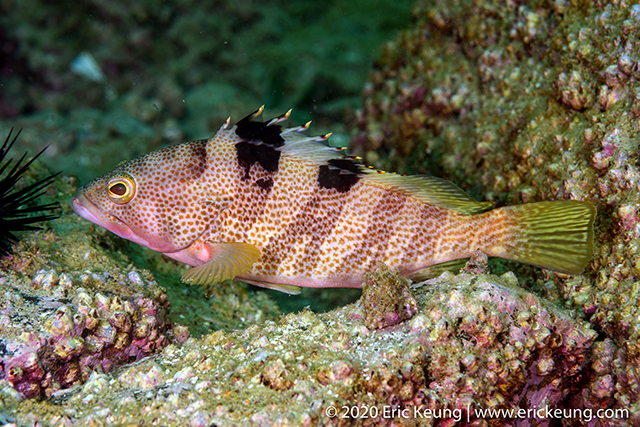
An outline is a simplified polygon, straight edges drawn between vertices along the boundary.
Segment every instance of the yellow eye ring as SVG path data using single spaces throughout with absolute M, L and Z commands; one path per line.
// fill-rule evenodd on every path
M 132 200 L 136 192 L 136 188 L 135 181 L 132 176 L 127 174 L 116 177 L 110 180 L 109 181 L 106 186 L 107 195 L 112 201 L 118 204 L 125 204 Z

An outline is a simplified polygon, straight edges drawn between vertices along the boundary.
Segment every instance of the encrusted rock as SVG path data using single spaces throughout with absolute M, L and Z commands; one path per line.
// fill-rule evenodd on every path
M 161 291 L 151 283 L 130 283 L 131 290 L 138 288 L 133 295 L 118 297 L 96 292 L 95 286 L 104 286 L 105 281 L 114 279 L 102 279 L 96 274 L 94 280 L 84 287 L 73 288 L 68 285 L 81 281 L 71 272 L 58 274 L 55 270 L 40 270 L 32 280 L 36 290 L 17 292 L 9 284 L 21 283 L 8 275 L 9 281 L 0 285 L 0 292 L 8 303 L 19 300 L 24 301 L 19 311 L 12 311 L 15 321 L 3 329 L 2 343 L 4 350 L 0 356 L 0 362 L 4 368 L 0 375 L 25 397 L 49 397 L 60 391 L 85 382 L 94 371 L 107 372 L 117 366 L 144 358 L 167 345 L 170 326 L 166 318 L 167 306 L 159 303 Z M 50 297 L 59 288 L 64 288 L 69 298 Z M 139 273 L 133 274 L 121 274 L 121 279 L 128 283 L 127 278 L 132 276 L 141 280 Z M 75 273 L 80 277 L 86 273 Z
M 479 250 L 478 249 L 465 265 L 461 271 L 466 273 L 479 274 L 488 274 L 488 258 L 486 254 Z
M 562 409 L 569 404 L 566 398 L 592 369 L 601 378 L 583 391 L 592 408 L 605 408 L 615 400 L 616 361 L 621 351 L 609 341 L 596 344 L 597 359 L 588 359 L 596 334 L 585 322 L 574 319 L 554 305 L 522 289 L 514 275 L 460 274 L 445 273 L 439 277 L 413 286 L 412 318 L 374 331 L 363 325 L 368 321 L 362 313 L 363 300 L 320 316 L 308 310 L 241 330 L 216 332 L 199 339 L 188 338 L 181 346 L 169 345 L 153 358 L 143 359 L 114 373 L 92 374 L 83 388 L 74 391 L 63 407 L 44 401 L 47 409 L 44 420 L 52 422 L 72 411 L 79 424 L 95 423 L 107 412 L 111 424 L 129 424 L 144 419 L 163 419 L 165 425 L 184 425 L 185 419 L 224 420 L 230 425 L 241 424 L 250 418 L 257 426 L 306 423 L 310 425 L 336 425 L 327 409 L 333 405 L 338 411 L 392 408 L 435 412 L 438 423 L 449 424 L 468 416 L 476 426 L 485 422 L 467 409 L 516 407 Z M 36 394 L 47 377 L 32 357 L 14 365 L 10 379 L 42 377 L 39 382 L 24 382 L 21 392 L 27 395 Z M 71 342 L 64 349 L 69 360 L 64 374 L 70 384 L 82 371 L 83 358 L 77 363 Z M 399 283 L 397 275 L 383 268 L 369 276 L 381 283 Z M 23 417 L 27 407 L 11 406 L 16 418 Z M 396 419 L 404 425 L 415 421 L 412 417 Z M 101 355 L 113 350 L 113 344 L 105 344 Z M 107 321 L 102 321 L 111 331 L 122 332 Z M 535 419 L 539 425 L 548 425 L 548 419 Z M 392 289 L 401 294 L 405 283 Z M 378 413 L 369 420 L 386 420 Z
M 427 173 L 449 179 L 478 198 L 508 204 L 549 200 L 586 200 L 598 207 L 593 260 L 582 275 L 564 277 L 521 266 L 509 266 L 530 279 L 525 286 L 541 290 L 546 298 L 574 311 L 575 316 L 589 321 L 604 339 L 610 339 L 617 350 L 611 353 L 617 367 L 610 375 L 617 391 L 613 397 L 593 397 L 598 403 L 614 409 L 628 408 L 640 418 L 638 362 L 640 358 L 640 320 L 638 316 L 640 235 L 640 171 L 638 137 L 640 130 L 640 73 L 637 65 L 640 40 L 632 35 L 640 30 L 640 5 L 629 2 L 514 2 L 457 0 L 452 2 L 420 0 L 413 9 L 416 23 L 385 46 L 364 92 L 364 101 L 355 126 L 361 131 L 351 140 L 355 154 L 375 163 L 376 168 L 402 173 Z M 591 390 L 603 390 L 597 396 L 608 394 L 603 388 L 609 376 L 585 375 L 570 393 L 584 396 L 582 403 L 571 401 L 574 407 L 590 406 Z M 461 85 L 465 88 L 461 104 L 442 94 L 460 93 Z M 594 359 L 606 353 L 595 352 Z
M 266 365 L 262 375 L 262 383 L 266 386 L 272 389 L 282 391 L 287 390 L 291 387 L 293 383 L 288 377 L 290 374 L 285 364 L 282 359 L 279 358 L 270 362 Z
M 379 329 L 394 325 L 411 318 L 417 311 L 417 303 L 409 287 L 409 281 L 392 272 L 383 264 L 374 273 L 366 273 L 364 277 L 363 290 L 361 301 L 364 313 L 364 325 L 370 329 Z

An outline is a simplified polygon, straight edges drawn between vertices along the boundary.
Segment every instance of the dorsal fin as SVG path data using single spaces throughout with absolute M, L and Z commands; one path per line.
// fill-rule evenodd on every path
M 349 159 L 340 148 L 328 146 L 325 142 L 330 135 L 314 136 L 309 136 L 299 133 L 302 131 L 297 128 L 287 128 L 280 134 L 284 139 L 284 145 L 278 149 L 285 155 L 295 157 L 308 162 L 318 165 L 327 164 L 330 160 Z M 309 123 L 302 127 L 304 131 L 308 126 Z
M 340 191 L 347 191 L 361 178 L 368 183 L 407 193 L 428 204 L 456 211 L 461 214 L 472 214 L 485 211 L 494 206 L 492 202 L 477 202 L 450 181 L 430 176 L 421 175 L 415 176 L 403 176 L 392 173 L 386 173 L 366 168 L 358 162 L 356 158 L 345 156 L 344 150 L 328 146 L 324 143 L 330 135 L 318 136 L 308 136 L 301 133 L 309 127 L 310 122 L 303 126 L 284 128 L 278 124 L 290 117 L 290 111 L 267 122 L 255 122 L 254 119 L 262 113 L 262 108 L 242 119 L 232 130 L 241 136 L 254 140 L 256 144 L 267 144 L 273 151 L 287 157 L 292 157 L 299 161 L 310 163 L 326 170 L 320 169 L 326 176 L 326 185 L 336 188 Z
M 229 131 L 234 133 L 243 140 L 255 145 L 266 145 L 286 156 L 296 157 L 297 159 L 318 165 L 325 165 L 331 160 L 352 159 L 345 156 L 342 149 L 331 147 L 324 143 L 331 134 L 317 136 L 309 136 L 302 133 L 308 129 L 311 121 L 302 126 L 284 128 L 280 123 L 288 119 L 291 113 L 291 109 L 282 115 L 265 122 L 260 122 L 255 120 L 263 111 L 264 106 L 238 121 Z M 221 130 L 228 131 L 225 127 Z
M 451 182 L 437 177 L 423 175 L 407 176 L 403 176 L 392 173 L 376 173 L 374 174 L 369 174 L 363 179 L 367 182 L 386 187 L 392 187 L 412 195 L 421 201 L 428 204 L 444 208 L 453 210 L 461 214 L 473 214 L 483 212 L 493 207 L 495 203 L 489 202 L 477 202 L 461 189 Z

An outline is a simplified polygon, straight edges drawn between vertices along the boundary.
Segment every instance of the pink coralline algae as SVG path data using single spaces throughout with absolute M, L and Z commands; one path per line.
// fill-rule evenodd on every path
M 430 376 L 428 383 L 429 389 L 422 403 L 447 408 L 487 408 L 492 407 L 517 408 L 563 407 L 563 399 L 583 374 L 583 368 L 588 360 L 589 349 L 597 335 L 586 323 L 574 320 L 551 304 L 517 287 L 517 281 L 511 272 L 496 280 L 492 276 L 461 274 L 455 277 L 445 274 L 424 284 L 423 313 L 409 323 L 432 331 L 414 340 L 426 348 L 427 362 L 425 370 Z M 550 420 L 538 419 L 541 426 Z
M 70 274 L 44 270 L 39 272 L 33 280 L 34 286 L 49 290 L 66 287 L 68 292 L 74 294 L 71 298 L 41 296 L 13 290 L 3 283 L 4 304 L 0 312 L 0 323 L 3 327 L 0 358 L 0 379 L 6 379 L 19 393 L 28 398 L 51 396 L 57 392 L 84 382 L 93 371 L 107 372 L 118 366 L 142 359 L 167 345 L 170 326 L 166 318 L 167 306 L 166 296 L 159 292 L 154 298 L 149 291 L 130 297 L 110 295 L 95 290 L 95 282 L 105 279 L 97 274 L 85 274 L 75 278 Z M 133 271 L 135 277 L 141 281 L 136 286 L 150 289 L 153 285 L 143 281 L 138 273 Z M 71 288 L 72 284 L 85 282 L 86 288 L 80 286 Z
M 512 273 L 500 275 L 462 273 L 457 275 L 448 272 L 425 282 L 411 285 L 409 301 L 415 303 L 404 320 L 382 325 L 367 319 L 363 300 L 320 315 L 307 310 L 243 329 L 215 332 L 198 339 L 189 339 L 181 345 L 168 345 L 157 356 L 123 367 L 114 374 L 92 373 L 87 383 L 69 397 L 64 408 L 45 402 L 47 410 L 42 421 L 55 421 L 73 412 L 76 424 L 87 425 L 106 419 L 112 425 L 140 424 L 156 418 L 168 426 L 221 424 L 265 426 L 308 425 L 344 426 L 351 425 L 454 425 L 457 418 L 471 421 L 471 425 L 505 425 L 519 420 L 480 414 L 483 409 L 532 410 L 547 408 L 554 411 L 579 408 L 569 397 L 579 395 L 575 390 L 589 381 L 594 369 L 601 374 L 597 382 L 581 391 L 595 409 L 611 403 L 617 390 L 613 387 L 616 368 L 615 346 L 608 342 L 594 343 L 598 334 L 584 321 L 576 320 L 550 302 L 525 291 Z M 373 290 L 384 291 L 384 286 L 392 284 L 390 295 L 407 285 L 397 274 L 381 268 L 368 277 Z M 524 427 L 532 418 L 538 427 L 554 425 L 554 419 L 536 413 L 519 421 Z M 384 307 L 379 313 L 407 313 L 405 304 Z M 331 415 L 327 408 L 355 408 L 345 417 Z M 598 347 L 600 365 L 595 366 L 590 353 Z M 11 415 L 28 414 L 28 407 L 18 406 Z M 364 408 L 377 408 L 379 412 L 362 418 Z M 383 411 L 407 414 L 393 417 Z M 418 417 L 428 411 L 436 416 Z
M 383 48 L 381 57 L 364 92 L 364 103 L 355 123 L 359 131 L 352 141 L 356 153 L 381 169 L 407 173 L 430 173 L 454 181 L 478 199 L 508 204 L 563 199 L 588 200 L 597 207 L 594 259 L 582 275 L 563 277 L 521 267 L 514 267 L 528 285 L 571 312 L 574 317 L 587 320 L 607 344 L 593 346 L 593 364 L 610 366 L 606 371 L 593 368 L 570 390 L 573 406 L 596 405 L 600 408 L 628 409 L 636 421 L 640 416 L 638 364 L 640 360 L 639 278 L 640 274 L 640 165 L 639 161 L 640 105 L 640 42 L 635 35 L 640 29 L 640 6 L 626 2 L 514 2 L 457 0 L 453 1 L 417 2 L 414 8 L 415 23 Z

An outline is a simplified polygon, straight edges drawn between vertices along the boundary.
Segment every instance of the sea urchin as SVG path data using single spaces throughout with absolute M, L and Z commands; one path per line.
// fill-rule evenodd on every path
M 58 203 L 52 203 L 40 205 L 33 205 L 34 201 L 43 194 L 45 189 L 53 180 L 57 173 L 17 190 L 16 185 L 33 161 L 41 155 L 44 149 L 37 154 L 30 160 L 25 163 L 26 153 L 10 168 L 13 158 L 5 159 L 7 154 L 19 136 L 21 129 L 11 140 L 12 128 L 0 150 L 0 256 L 9 254 L 12 245 L 19 240 L 12 232 L 41 229 L 33 223 L 54 219 L 60 216 L 54 212 L 59 208 Z

